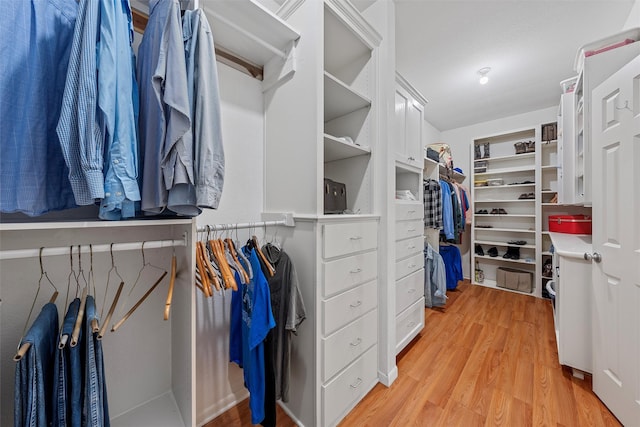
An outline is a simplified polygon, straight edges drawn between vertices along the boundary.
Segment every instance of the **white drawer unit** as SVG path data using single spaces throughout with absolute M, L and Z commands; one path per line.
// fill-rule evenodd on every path
M 396 325 L 396 353 L 400 352 L 419 332 L 424 326 L 424 297 L 423 297 L 397 316 Z
M 377 342 L 377 310 L 373 310 L 357 320 L 322 340 L 323 382 L 327 381 L 347 365 L 357 358 L 368 348 Z
M 322 386 L 322 394 L 323 418 L 322 425 L 327 426 L 336 424 L 352 406 L 370 390 L 377 381 L 377 346 L 373 346 L 352 364 L 329 383 Z
M 338 292 L 344 291 L 357 285 L 377 278 L 377 250 L 365 253 L 351 256 L 327 262 L 322 262 L 323 274 L 323 293 L 324 297 L 328 297 Z
M 366 221 L 364 222 L 358 222 L 335 224 L 327 224 L 323 225 L 323 231 L 324 235 L 323 242 L 323 257 L 326 259 L 373 249 L 377 247 L 378 236 L 377 231 L 377 221 Z
M 400 313 L 420 298 L 424 297 L 424 269 L 420 269 L 396 282 L 396 313 Z
M 421 252 L 417 254 L 405 259 L 396 262 L 395 275 L 396 281 L 424 267 L 424 260 L 423 253 Z
M 358 317 L 371 310 L 377 306 L 377 282 L 374 280 L 351 290 L 335 296 L 327 300 L 322 301 L 323 335 L 326 336 L 349 323 Z
M 424 226 L 423 220 L 419 219 L 420 220 L 402 221 L 396 222 L 396 240 L 400 240 L 412 237 L 423 236 Z
M 399 241 L 396 242 L 395 247 L 395 259 L 399 260 L 423 251 L 423 236 L 418 236 L 412 238 Z
M 396 221 L 422 219 L 423 217 L 423 212 L 424 208 L 422 203 L 418 202 L 416 203 L 402 202 L 404 203 L 397 202 L 395 206 L 396 214 Z

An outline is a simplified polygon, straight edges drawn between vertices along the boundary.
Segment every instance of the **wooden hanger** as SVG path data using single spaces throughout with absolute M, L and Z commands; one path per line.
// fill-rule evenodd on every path
M 92 244 L 89 245 L 90 251 L 90 264 L 89 277 L 89 281 L 88 285 L 90 286 L 91 283 L 93 283 L 93 293 L 94 298 L 97 298 L 95 283 L 95 279 L 93 271 L 93 259 Z M 100 328 L 99 323 L 97 318 L 93 318 L 91 324 L 92 332 L 95 333 L 99 332 Z M 91 288 L 88 289 L 91 291 Z
M 211 247 L 218 266 L 221 272 L 226 289 L 230 288 L 237 292 L 238 289 L 237 284 L 234 277 L 230 267 L 227 262 L 226 257 L 224 253 L 224 245 L 221 240 L 217 239 L 218 240 L 210 240 L 209 243 Z
M 256 251 L 258 255 L 263 262 L 267 268 L 269 274 L 272 278 L 275 274 L 275 270 L 262 251 L 259 244 L 257 237 L 253 235 L 251 240 L 253 243 L 254 248 Z
M 209 286 L 213 281 L 213 285 L 217 291 L 221 291 L 221 285 L 219 279 L 218 281 L 218 276 L 210 260 L 209 251 L 203 241 L 198 242 L 201 246 L 201 251 L 203 259 L 203 264 L 206 271 L 209 275 L 210 280 L 209 281 Z M 213 290 L 210 285 L 210 292 L 213 296 Z
M 102 326 L 99 331 L 97 337 L 98 340 L 102 340 L 107 331 L 109 323 L 115 310 L 116 306 L 122 290 L 124 286 L 124 281 L 121 281 L 118 287 L 118 289 L 110 307 L 106 317 L 103 321 Z
M 41 246 L 39 253 L 39 258 L 41 273 L 38 283 L 37 289 L 32 305 L 23 329 L 21 342 L 27 330 L 27 326 L 29 325 L 29 321 L 34 309 L 37 298 L 41 288 L 41 283 L 44 278 L 48 279 L 47 280 L 54 289 L 54 292 L 49 301 L 49 303 L 55 303 L 56 300 L 59 293 L 53 282 L 49 279 L 48 274 L 44 271 L 42 259 L 42 252 L 44 248 Z M 29 349 L 32 343 L 23 343 L 19 348 L 16 354 L 13 359 L 15 361 L 19 361 Z
M 204 266 L 204 263 L 201 245 L 197 241 L 196 246 L 196 269 L 199 274 L 201 284 L 201 288 L 205 294 L 206 298 L 212 296 L 212 293 L 210 291 L 210 285 L 207 272 Z
M 171 267 L 170 280 L 168 293 L 165 305 L 164 316 L 164 320 L 168 320 L 169 318 L 170 311 L 172 300 L 173 291 L 175 283 L 176 275 L 177 262 L 175 252 L 172 256 Z
M 85 286 L 83 287 L 80 305 L 78 313 L 72 334 L 71 339 L 70 346 L 75 347 L 78 343 L 78 341 L 84 317 L 85 308 L 88 289 L 88 284 L 85 277 L 82 269 L 81 260 L 81 248 L 78 244 L 79 267 L 78 276 L 78 280 L 81 276 L 85 282 Z
M 98 339 L 102 340 L 108 329 L 108 325 L 110 321 L 119 300 L 125 281 L 119 273 L 115 264 L 112 248 L 113 248 L 113 243 L 111 243 L 110 248 L 111 264 L 111 268 L 108 272 L 103 303 L 100 315 L 103 323 L 98 332 Z M 107 294 L 110 282 L 110 278 L 112 271 L 120 279 L 119 286 L 105 318 L 103 316 L 106 303 Z
M 232 239 L 228 238 L 224 240 L 229 250 L 229 252 L 237 265 L 240 273 L 243 277 L 245 283 L 249 283 L 250 279 L 248 274 L 243 267 L 239 260 L 237 252 L 234 244 Z

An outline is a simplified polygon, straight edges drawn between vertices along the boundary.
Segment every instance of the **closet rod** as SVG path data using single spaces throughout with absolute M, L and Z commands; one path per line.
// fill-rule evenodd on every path
M 146 241 L 142 242 L 129 242 L 123 243 L 105 244 L 91 245 L 91 249 L 93 253 L 115 251 L 141 250 L 144 243 L 144 250 L 149 249 L 169 247 L 187 246 L 187 235 L 185 233 L 182 239 Z M 36 258 L 40 256 L 40 248 L 35 249 L 26 249 L 8 250 L 0 251 L 0 260 L 27 258 Z M 42 256 L 69 255 L 71 245 L 62 247 L 45 247 L 42 251 Z M 88 243 L 83 245 L 73 245 L 74 248 L 81 247 L 81 253 L 90 253 L 90 247 Z
M 197 227 L 197 232 L 217 231 L 234 230 L 238 229 L 259 228 L 269 226 L 278 226 L 280 225 L 290 227 L 295 226 L 289 221 L 285 219 L 281 220 L 267 221 L 257 222 L 253 222 L 233 224 L 216 224 Z
M 216 47 L 215 50 L 216 57 L 219 61 L 245 72 L 255 78 L 262 81 L 263 80 L 264 72 L 263 67 L 253 64 L 229 51 L 221 48 Z M 146 28 L 149 19 L 148 15 L 134 8 L 131 9 L 134 29 L 139 33 L 143 34 Z M 277 49 L 276 50 L 276 54 L 287 57 L 285 53 Z M 229 25 L 233 25 L 230 22 Z M 264 43 L 260 40 L 259 42 Z

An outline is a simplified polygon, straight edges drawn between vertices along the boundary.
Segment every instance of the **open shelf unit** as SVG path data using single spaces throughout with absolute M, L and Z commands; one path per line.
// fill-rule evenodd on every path
M 471 156 L 476 158 L 478 151 L 484 156 L 488 148 L 490 154 L 488 158 L 477 158 L 473 161 L 474 165 L 472 196 L 474 207 L 472 234 L 472 249 L 471 268 L 482 270 L 483 278 L 474 273 L 474 283 L 491 287 L 497 287 L 497 276 L 499 267 L 521 270 L 532 273 L 532 295 L 540 296 L 540 290 L 535 281 L 536 267 L 539 257 L 537 231 L 539 227 L 539 219 L 536 214 L 536 208 L 540 199 L 540 170 L 539 166 L 540 152 L 539 133 L 535 127 L 531 127 L 475 139 L 471 146 Z M 535 141 L 535 150 L 516 154 L 515 143 Z M 518 259 L 502 257 L 507 253 L 518 253 Z M 509 244 L 510 241 L 524 241 L 524 245 Z M 503 210 L 502 214 L 490 213 L 497 208 Z M 489 256 L 489 250 L 495 251 L 498 256 Z

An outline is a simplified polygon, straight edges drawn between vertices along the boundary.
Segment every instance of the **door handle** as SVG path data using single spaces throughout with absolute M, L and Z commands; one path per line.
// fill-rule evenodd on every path
M 584 260 L 588 261 L 592 261 L 593 257 L 592 258 L 592 254 L 588 253 L 585 252 L 583 255 Z
M 597 262 L 595 263 L 600 263 L 602 261 L 602 257 L 600 253 L 594 252 L 592 256 L 593 261 Z

